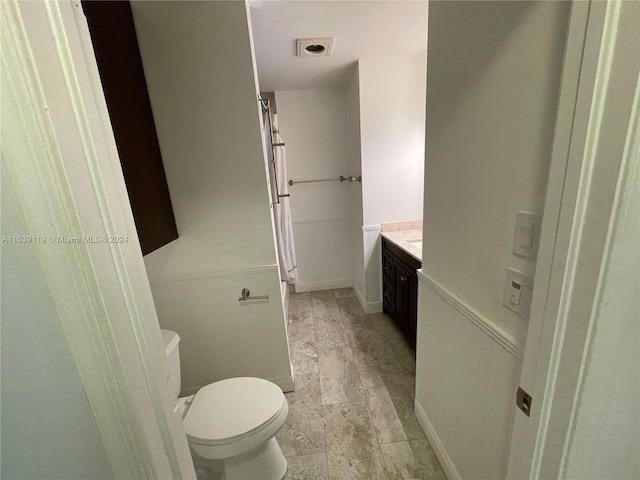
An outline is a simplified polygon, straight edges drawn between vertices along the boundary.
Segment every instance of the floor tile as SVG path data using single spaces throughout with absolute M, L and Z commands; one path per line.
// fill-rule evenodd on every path
M 289 304 L 289 313 L 288 324 L 291 325 L 305 324 L 306 325 L 313 325 L 313 310 L 311 302 L 293 303 Z
M 289 462 L 286 479 L 328 479 L 334 480 L 381 479 L 445 479 L 414 414 L 415 376 L 415 355 L 406 338 L 387 314 L 365 314 L 351 288 L 326 291 L 290 295 L 288 330 L 292 363 L 294 368 L 296 391 L 285 394 L 289 404 L 289 418 L 276 437 Z
M 303 405 L 310 408 L 321 406 L 321 396 L 320 383 L 318 374 L 303 374 L 301 375 L 296 375 L 294 380 L 295 390 L 285 394 L 290 407 L 294 405 Z
M 316 291 L 312 292 L 312 302 L 314 306 L 324 304 L 332 305 L 336 305 L 336 298 L 333 292 L 334 291 L 326 290 L 324 291 Z
M 406 373 L 402 367 L 396 364 L 387 364 L 380 366 L 358 367 L 362 383 L 367 395 L 379 395 L 388 394 L 388 392 L 409 394 L 410 392 L 406 386 L 404 375 Z
M 413 441 L 386 444 L 381 446 L 384 456 L 389 475 L 390 480 L 446 480 L 446 479 L 427 440 L 411 440 Z
M 342 316 L 344 322 L 357 323 L 361 323 L 367 316 L 364 311 L 360 305 L 359 301 L 355 298 L 337 298 L 337 304 L 341 312 Z
M 412 396 L 406 388 L 401 374 L 398 370 L 392 371 L 385 371 L 380 367 L 367 367 L 359 370 L 372 420 L 380 443 L 389 443 L 424 438 L 424 433 L 414 413 L 414 401 Z
M 372 480 L 388 479 L 382 454 L 373 429 L 367 408 L 364 402 L 345 404 L 327 405 L 323 406 L 327 447 L 327 456 L 330 479 L 335 480 L 357 480 L 361 479 Z
M 405 338 L 398 341 L 393 341 L 385 340 L 387 346 L 390 350 L 389 356 L 393 357 L 397 363 L 404 367 L 409 373 L 415 374 L 416 370 L 415 353 L 414 351 Z
M 378 313 L 371 315 L 373 323 L 377 331 L 387 340 L 394 342 L 406 341 L 403 333 L 400 328 L 388 314 L 382 313 Z
M 292 456 L 287 458 L 288 466 L 287 472 L 283 480 L 325 480 L 329 478 L 328 473 L 327 459 L 326 454 L 322 453 L 308 455 Z
M 414 413 L 414 404 L 413 400 L 407 393 L 390 392 L 385 395 L 375 395 L 367 397 L 367 402 L 378 439 L 381 444 L 425 438 L 424 433 Z
M 358 367 L 372 366 L 390 363 L 396 363 L 396 354 L 375 329 L 371 326 L 361 326 L 355 325 L 348 330 L 350 343 Z
M 304 292 L 302 293 L 293 293 L 289 295 L 289 306 L 290 306 L 295 303 L 307 303 L 311 304 L 311 292 Z
M 324 424 L 322 418 L 322 409 L 320 399 L 320 383 L 317 375 L 296 375 L 295 380 L 295 391 L 285 395 L 289 404 L 289 412 L 286 422 L 277 434 L 276 438 L 285 456 L 319 453 L 325 452 Z
M 334 295 L 337 299 L 344 298 L 354 298 L 355 300 L 355 294 L 352 288 L 345 288 L 341 289 L 337 289 L 333 290 Z
M 289 337 L 290 359 L 293 367 L 294 375 L 317 373 L 318 369 L 317 351 L 314 328 L 301 328 L 293 326 L 289 328 Z
M 404 384 L 406 389 L 412 398 L 415 400 L 415 386 L 416 380 L 415 373 L 411 373 L 407 371 L 403 371 L 398 375 L 400 375 Z
M 345 329 L 339 316 L 333 315 L 323 313 L 317 314 L 314 309 L 314 322 L 316 337 L 316 342 L 317 348 L 333 348 L 346 347 L 349 343 Z
M 318 349 L 318 355 L 322 403 L 323 405 L 363 401 L 365 397 L 360 379 L 352 353 L 350 348 L 339 348 L 335 349 Z

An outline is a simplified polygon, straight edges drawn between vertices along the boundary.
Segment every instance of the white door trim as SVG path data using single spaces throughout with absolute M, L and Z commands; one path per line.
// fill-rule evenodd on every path
M 65 337 L 115 478 L 194 478 L 195 474 L 179 415 L 173 411 L 175 400 L 169 393 L 167 378 L 168 370 L 156 314 L 119 162 L 85 20 L 79 2 L 2 2 L 2 92 L 4 113 L 2 125 L 2 171 L 20 208 L 21 217 L 29 235 L 41 240 L 30 245 L 57 311 L 56 322 Z M 128 243 L 109 243 L 108 238 L 128 236 Z M 100 243 L 88 243 L 87 235 Z
M 632 59 L 633 50 L 620 42 L 619 32 L 629 34 L 628 25 L 623 24 L 622 8 L 639 8 L 635 2 L 595 2 L 573 2 L 563 75 L 536 279 L 536 283 L 520 383 L 533 397 L 531 418 L 516 410 L 507 474 L 507 478 L 562 478 L 576 405 L 579 400 L 584 356 L 589 346 L 591 324 L 601 283 L 603 269 L 620 195 L 621 181 L 638 159 L 638 78 L 629 80 L 630 71 L 638 68 L 638 59 Z M 609 141 L 613 131 L 626 131 L 625 146 Z M 621 109 L 620 99 L 624 99 L 631 113 L 616 114 Z M 616 92 L 608 90 L 614 80 Z M 632 100 L 637 111 L 634 118 Z

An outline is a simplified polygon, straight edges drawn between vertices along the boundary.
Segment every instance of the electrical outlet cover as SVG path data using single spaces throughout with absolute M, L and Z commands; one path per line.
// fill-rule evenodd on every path
M 530 309 L 533 291 L 533 279 L 518 271 L 509 267 L 507 271 L 506 279 L 503 298 L 503 305 L 513 311 L 528 319 L 529 317 Z M 514 286 L 514 280 L 516 284 L 521 286 L 519 300 L 519 304 L 513 304 L 511 300 Z

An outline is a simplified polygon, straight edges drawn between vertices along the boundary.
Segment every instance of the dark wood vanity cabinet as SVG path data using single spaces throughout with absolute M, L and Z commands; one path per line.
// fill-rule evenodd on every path
M 383 311 L 391 316 L 415 348 L 417 328 L 417 309 L 418 281 L 416 272 L 421 266 L 421 262 L 386 238 L 382 237 L 383 296 Z
M 140 54 L 130 5 L 129 1 L 110 1 L 82 0 L 82 6 L 88 25 L 125 182 L 143 255 L 147 254 L 178 238 L 178 234 L 167 183 Z

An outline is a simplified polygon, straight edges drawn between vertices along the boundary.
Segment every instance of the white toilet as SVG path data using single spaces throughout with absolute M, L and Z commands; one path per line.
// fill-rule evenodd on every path
M 242 377 L 223 380 L 204 386 L 193 396 L 178 398 L 178 407 L 181 411 L 184 429 L 188 440 L 198 479 L 251 480 L 281 480 L 286 473 L 287 462 L 274 436 L 285 422 L 288 412 L 288 404 L 280 388 L 267 380 L 248 377 Z M 177 398 L 181 389 L 179 347 L 180 337 L 173 331 L 161 330 L 169 363 L 172 386 Z

